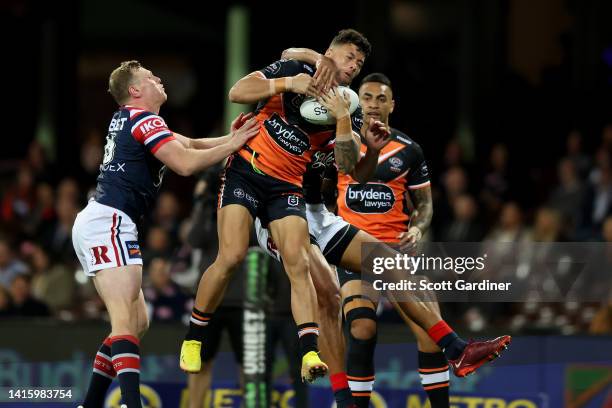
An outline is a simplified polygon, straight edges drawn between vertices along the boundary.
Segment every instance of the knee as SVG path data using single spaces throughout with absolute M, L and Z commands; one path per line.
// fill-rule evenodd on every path
M 345 319 L 346 329 L 348 336 L 353 339 L 364 341 L 375 341 L 377 336 L 377 318 L 376 313 L 373 307 L 362 306 L 354 308 L 346 312 Z
M 377 333 L 377 326 L 376 321 L 368 318 L 360 318 L 352 321 L 350 327 L 350 332 L 352 337 L 359 340 L 367 340 L 371 339 L 375 337 Z
M 294 269 L 300 271 L 309 271 L 310 265 L 308 254 L 308 251 L 304 248 L 300 246 L 296 245 L 287 245 L 281 255 L 286 268 L 287 269 Z
M 230 271 L 234 269 L 240 265 L 244 260 L 247 254 L 248 248 L 240 248 L 234 247 L 227 245 L 225 245 L 220 248 L 219 253 L 217 258 L 217 262 L 222 264 L 224 270 Z

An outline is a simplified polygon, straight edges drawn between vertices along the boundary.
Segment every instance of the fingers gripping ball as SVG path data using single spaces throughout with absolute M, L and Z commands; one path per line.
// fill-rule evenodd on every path
M 320 104 L 314 97 L 307 97 L 300 107 L 300 114 L 305 120 L 313 124 L 320 125 L 326 125 L 335 124 L 336 120 L 328 111 L 325 107 Z M 338 91 L 349 96 L 350 100 L 350 105 L 349 112 L 352 114 L 357 108 L 359 104 L 359 98 L 356 92 L 351 89 L 351 88 L 343 86 L 339 86 Z

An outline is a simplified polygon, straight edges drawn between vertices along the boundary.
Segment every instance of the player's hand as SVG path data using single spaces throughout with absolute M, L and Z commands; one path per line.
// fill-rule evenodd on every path
M 331 88 L 327 93 L 323 94 L 318 98 L 318 102 L 325 107 L 332 116 L 336 118 L 339 118 L 350 114 L 350 96 L 346 93 L 340 92 L 338 88 Z
M 302 94 L 313 97 L 317 97 L 320 93 L 318 89 L 315 87 L 313 77 L 305 73 L 301 73 L 291 78 L 291 84 L 289 88 L 290 91 L 298 94 Z
M 389 143 L 390 139 L 390 132 L 389 128 L 385 126 L 383 122 L 371 118 L 367 124 L 364 124 L 363 131 L 366 146 L 370 149 L 372 149 L 378 152 L 385 146 Z
M 241 112 L 232 122 L 231 125 L 230 132 L 233 133 L 244 125 L 244 123 L 252 117 L 253 117 L 253 113 L 251 112 L 245 114 Z
M 422 237 L 422 231 L 417 226 L 412 226 L 405 232 L 400 233 L 398 237 L 400 239 L 399 243 L 400 249 L 404 250 L 405 249 L 409 248 L 420 241 Z
M 232 135 L 230 142 L 233 149 L 235 151 L 241 148 L 249 139 L 253 137 L 259 132 L 260 126 L 260 122 L 256 118 L 252 117 L 245 122 L 242 126 L 231 133 Z
M 325 55 L 322 55 L 316 63 L 316 71 L 313 77 L 314 82 L 314 86 L 323 93 L 327 93 L 330 89 L 338 85 L 337 80 L 339 70 L 333 60 Z

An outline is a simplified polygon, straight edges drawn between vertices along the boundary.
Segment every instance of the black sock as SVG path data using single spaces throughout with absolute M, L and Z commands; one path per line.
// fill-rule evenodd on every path
M 430 402 L 431 408 L 449 408 L 449 371 L 448 362 L 443 352 L 427 353 L 418 351 L 419 372 L 422 385 L 428 396 Z
M 192 310 L 192 314 L 190 318 L 189 329 L 185 338 L 185 340 L 196 340 L 202 342 L 206 335 L 209 322 L 212 318 L 213 314 L 211 313 L 205 313 L 200 311 L 194 307 Z
M 377 334 L 376 323 L 377 317 L 373 308 L 367 307 L 357 307 L 347 312 L 344 326 L 345 332 L 345 336 L 348 340 L 347 355 L 347 376 L 348 380 L 356 407 L 361 408 L 368 408 L 375 378 L 375 372 L 374 359 L 377 340 Z M 372 337 L 365 339 L 359 339 L 354 337 L 351 331 L 353 324 L 356 320 L 360 320 L 364 322 L 372 321 L 374 324 L 367 324 L 373 328 Z
M 428 334 L 432 340 L 436 342 L 436 343 L 444 353 L 448 360 L 456 360 L 461 355 L 467 344 L 464 340 L 459 337 L 445 321 L 441 320 L 433 326 L 427 330 Z
M 350 408 L 354 407 L 354 402 L 347 378 L 347 374 L 345 372 L 342 372 L 330 375 L 330 381 L 334 395 L 335 402 L 337 408 Z
M 349 336 L 347 355 L 347 376 L 356 407 L 361 408 L 368 408 L 375 378 L 374 354 L 376 343 L 376 337 L 366 340 L 362 340 Z
M 115 370 L 113 368 L 111 356 L 111 343 L 110 338 L 106 338 L 103 342 L 98 351 L 94 360 L 93 371 L 89 386 L 83 404 L 83 408 L 103 408 L 104 401 L 106 393 L 116 374 Z
M 305 323 L 297 326 L 298 332 L 299 342 L 299 346 L 301 357 L 311 351 L 318 352 L 318 341 L 319 329 L 317 323 L 311 322 L 313 323 Z
M 439 344 L 442 349 L 444 354 L 447 359 L 451 360 L 455 360 L 459 358 L 468 343 L 459 337 L 456 333 L 452 333 L 447 335 L 441 340 Z
M 123 404 L 127 404 L 127 408 L 142 408 L 139 388 L 140 384 L 139 380 L 140 366 L 139 340 L 135 336 L 123 335 L 112 337 L 112 344 L 111 349 L 113 366 L 116 372 L 119 380 Z

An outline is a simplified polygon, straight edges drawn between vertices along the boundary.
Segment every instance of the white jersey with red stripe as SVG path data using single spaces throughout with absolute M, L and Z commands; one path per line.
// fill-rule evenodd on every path
M 176 138 L 168 128 L 164 120 L 158 114 L 128 106 L 123 106 L 115 112 L 108 129 L 103 161 L 97 181 L 95 200 L 100 203 L 120 210 L 127 214 L 136 222 L 150 209 L 157 195 L 166 168 L 160 161 L 155 158 L 154 153 L 164 144 Z

